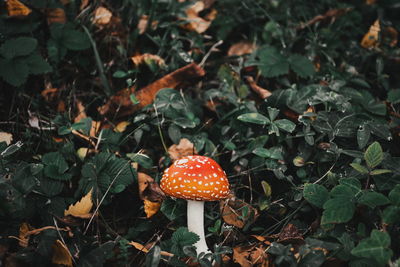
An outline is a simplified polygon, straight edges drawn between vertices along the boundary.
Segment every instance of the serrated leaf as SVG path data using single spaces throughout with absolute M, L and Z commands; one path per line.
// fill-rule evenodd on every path
M 180 227 L 174 232 L 171 239 L 173 243 L 182 247 L 185 246 L 193 245 L 194 244 L 201 239 L 199 237 L 197 234 L 187 231 L 189 230 L 185 227 Z
M 296 124 L 289 120 L 285 119 L 283 119 L 279 120 L 273 121 L 275 122 L 273 123 L 281 129 L 287 132 L 291 133 L 296 128 Z
M 315 71 L 314 65 L 313 64 L 310 60 L 303 56 L 298 54 L 292 54 L 289 58 L 290 68 L 298 75 L 303 78 L 309 77 L 314 75 Z
M 393 171 L 386 169 L 376 169 L 372 171 L 371 170 L 370 175 L 378 175 L 387 173 L 391 173 Z
M 373 229 L 370 237 L 362 240 L 351 252 L 354 256 L 368 258 L 377 262 L 381 266 L 385 266 L 393 254 L 392 250 L 389 248 L 390 244 L 390 237 L 388 233 L 379 231 L 375 229 Z
M 369 172 L 367 168 L 358 163 L 351 163 L 350 166 L 360 173 L 363 174 L 367 174 Z
M 390 191 L 388 196 L 391 202 L 395 205 L 400 206 L 400 184 L 398 184 Z
M 92 215 L 91 214 L 90 212 L 93 206 L 92 197 L 92 193 L 93 189 L 91 189 L 88 193 L 77 202 L 74 204 L 69 206 L 67 210 L 64 211 L 64 216 L 68 216 L 69 215 L 80 218 L 88 218 Z
M 306 184 L 304 187 L 303 193 L 303 197 L 310 203 L 317 207 L 322 208 L 326 201 L 327 201 L 329 197 L 329 193 L 327 189 L 323 186 L 316 184 Z
M 271 123 L 270 122 L 270 120 L 266 117 L 263 115 L 259 113 L 247 113 L 240 115 L 236 118 L 241 121 L 246 122 L 263 125 Z
M 369 168 L 373 168 L 377 166 L 382 162 L 383 158 L 383 153 L 382 148 L 378 142 L 374 142 L 368 147 L 364 155 L 364 157 Z
M 344 223 L 350 221 L 353 216 L 355 209 L 355 205 L 347 198 L 336 197 L 336 198 L 331 199 L 327 200 L 323 206 L 324 209 L 322 217 L 321 222 L 322 225 L 327 224 L 331 224 Z
M 398 206 L 390 205 L 383 210 L 382 217 L 383 222 L 387 224 L 394 224 L 399 222 L 400 220 L 400 207 Z
M 270 78 L 275 77 L 286 74 L 289 72 L 289 63 L 285 57 L 275 48 L 270 46 L 268 46 L 258 51 L 258 55 L 260 59 L 259 66 L 260 69 L 263 76 Z
M 0 48 L 0 54 L 4 57 L 8 59 L 11 59 L 15 57 L 28 55 L 36 49 L 38 41 L 34 38 L 26 37 L 17 37 L 19 38 L 10 39 L 5 42 L 4 43 Z
M 388 198 L 382 194 L 377 192 L 366 192 L 359 198 L 358 203 L 366 205 L 372 208 L 375 208 L 376 206 L 380 206 L 388 204 L 390 202 Z

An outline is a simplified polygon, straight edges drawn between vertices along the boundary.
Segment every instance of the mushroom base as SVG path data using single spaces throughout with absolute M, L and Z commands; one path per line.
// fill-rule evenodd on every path
M 208 247 L 205 240 L 204 223 L 204 201 L 199 201 L 187 200 L 187 218 L 188 230 L 198 235 L 200 239 L 200 240 L 193 245 L 196 247 L 197 254 L 203 253 L 201 252 L 207 253 L 211 252 L 208 248 Z

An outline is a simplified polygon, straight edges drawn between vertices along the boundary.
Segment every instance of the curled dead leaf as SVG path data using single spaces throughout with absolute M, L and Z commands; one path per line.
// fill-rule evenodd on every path
M 243 228 L 247 224 L 251 223 L 255 221 L 259 215 L 258 210 L 242 200 L 239 199 L 231 193 L 228 198 L 220 201 L 220 209 L 223 220 L 228 224 L 235 226 L 239 228 Z
M 0 143 L 3 142 L 4 142 L 8 145 L 10 145 L 13 139 L 13 138 L 12 134 L 5 132 L 0 132 Z
M 115 95 L 111 97 L 106 104 L 99 108 L 99 113 L 103 115 L 118 118 L 130 115 L 137 110 L 142 108 L 152 103 L 158 91 L 164 88 L 181 88 L 190 81 L 205 75 L 205 71 L 195 63 L 191 63 L 163 77 L 138 91 L 133 87 L 121 90 Z M 139 103 L 135 105 L 132 104 L 131 95 L 135 96 Z
M 379 20 L 376 20 L 373 25 L 370 26 L 369 30 L 364 36 L 361 41 L 361 45 L 363 48 L 370 49 L 375 48 L 379 46 L 379 34 L 381 29 Z
M 270 256 L 266 253 L 266 247 L 261 244 L 254 244 L 256 245 L 241 246 L 237 246 L 233 248 L 233 258 L 236 263 L 240 264 L 240 266 L 245 267 L 251 267 L 255 266 L 264 267 L 269 267 L 273 266 L 272 260 Z
M 65 244 L 59 240 L 56 240 L 52 247 L 53 251 L 52 259 L 52 263 L 57 264 L 68 266 L 72 267 L 73 265 L 72 256 L 69 250 Z
M 184 26 L 184 28 L 191 31 L 195 31 L 200 34 L 204 32 L 209 28 L 211 24 L 213 19 L 215 19 L 217 12 L 214 8 L 211 12 L 203 18 L 198 14 L 205 9 L 205 5 L 203 1 L 197 1 L 192 5 L 188 7 L 185 11 L 187 17 L 184 19 L 189 22 Z
M 266 89 L 263 88 L 257 85 L 253 78 L 254 77 L 248 76 L 247 75 L 246 80 L 251 89 L 256 93 L 263 99 L 265 99 L 272 95 L 272 93 Z
M 18 0 L 9 0 L 4 3 L 6 3 L 6 7 L 8 14 L 8 16 L 13 17 L 22 18 L 28 16 L 32 11 L 32 10 Z
M 82 218 L 83 219 L 87 219 L 91 217 L 92 215 L 90 212 L 93 206 L 92 197 L 92 193 L 93 189 L 91 189 L 85 196 L 81 198 L 81 200 L 75 203 L 70 205 L 67 210 L 64 211 L 64 216 L 66 216 L 70 215 L 74 217 Z
M 121 133 L 125 131 L 128 125 L 129 126 L 131 123 L 128 121 L 123 121 L 119 123 L 115 126 L 114 131 L 117 132 Z
M 227 53 L 228 56 L 241 56 L 246 54 L 250 54 L 256 50 L 256 46 L 253 42 L 247 41 L 244 40 L 234 44 L 230 47 Z
M 94 14 L 92 20 L 93 23 L 99 26 L 105 25 L 111 22 L 112 14 L 107 8 L 101 6 L 95 9 Z
M 161 206 L 161 203 L 159 202 L 153 202 L 145 199 L 143 200 L 144 204 L 144 209 L 147 218 L 150 218 L 158 212 Z
M 137 66 L 144 63 L 148 64 L 152 61 L 156 63 L 157 65 L 161 67 L 166 67 L 165 62 L 161 57 L 157 55 L 154 55 L 147 53 L 144 54 L 131 57 L 132 62 Z
M 154 243 L 149 244 L 145 246 L 137 242 L 132 241 L 128 243 L 128 244 L 132 246 L 138 250 L 143 252 L 147 254 L 154 245 Z M 161 251 L 160 254 L 164 256 L 171 257 L 175 256 L 174 255 L 170 253 L 165 251 Z
M 278 240 L 277 241 L 282 243 L 289 244 L 289 243 L 293 245 L 294 244 L 302 244 L 304 243 L 304 239 L 302 235 L 299 231 L 297 227 L 293 224 L 289 223 L 282 229 L 278 236 Z
M 46 11 L 47 22 L 49 25 L 55 23 L 59 23 L 64 24 L 67 22 L 67 18 L 65 12 L 66 11 L 62 8 L 47 8 Z
M 146 200 L 154 202 L 162 202 L 164 198 L 165 200 L 165 195 L 163 191 L 159 187 L 158 183 L 155 182 L 153 178 L 146 174 L 142 172 L 138 172 L 138 184 L 139 196 L 142 200 Z
M 139 31 L 139 34 L 143 34 L 147 30 L 148 26 L 149 16 L 145 15 L 142 15 L 139 20 L 137 27 Z M 156 29 L 158 25 L 158 21 L 152 21 L 151 26 L 152 29 Z
M 182 138 L 179 142 L 179 144 L 177 145 L 175 144 L 169 147 L 168 150 L 169 155 L 172 160 L 174 161 L 186 156 L 193 155 L 197 154 L 197 152 L 194 145 L 191 141 L 186 138 Z

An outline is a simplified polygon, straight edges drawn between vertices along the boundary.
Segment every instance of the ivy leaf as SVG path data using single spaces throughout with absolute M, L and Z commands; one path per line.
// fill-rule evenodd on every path
M 38 43 L 36 39 L 28 37 L 20 37 L 12 39 L 6 41 L 0 48 L 0 54 L 4 57 L 8 59 L 11 59 L 20 56 L 24 56 L 28 55 L 33 52 L 36 48 Z
M 267 46 L 258 51 L 258 55 L 260 59 L 259 66 L 260 69 L 263 76 L 270 78 L 275 77 L 286 74 L 289 72 L 289 63 L 287 59 L 275 48 L 270 46 Z
M 316 184 L 306 184 L 304 187 L 303 193 L 303 197 L 310 203 L 317 207 L 322 208 L 325 203 L 328 199 L 329 197 L 329 193 L 327 189 L 323 186 Z
M 271 123 L 270 122 L 270 120 L 266 117 L 263 115 L 259 113 L 246 113 L 237 117 L 237 119 L 241 121 L 246 122 L 263 125 Z
M 374 142 L 368 147 L 364 155 L 364 157 L 369 168 L 373 168 L 377 166 L 382 162 L 383 158 L 383 153 L 382 148 L 378 142 Z
M 392 250 L 389 247 L 391 242 L 389 234 L 385 232 L 381 232 L 375 229 L 372 232 L 370 237 L 362 240 L 355 248 L 353 248 L 351 252 L 354 256 L 367 258 L 376 261 L 379 266 L 385 266 L 393 254 Z
M 310 60 L 303 56 L 298 54 L 292 54 L 289 58 L 290 68 L 298 75 L 303 78 L 309 77 L 314 75 L 315 71 L 314 65 L 313 64 Z

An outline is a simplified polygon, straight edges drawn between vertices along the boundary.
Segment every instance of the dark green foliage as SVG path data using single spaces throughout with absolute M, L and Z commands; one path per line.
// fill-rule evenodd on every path
M 389 32 L 400 31 L 399 6 L 396 0 L 377 1 L 370 6 L 363 1 L 304 1 L 218 0 L 200 12 L 203 17 L 215 9 L 218 14 L 204 34 L 187 29 L 186 9 L 196 1 L 104 1 L 81 8 L 81 1 L 36 1 L 21 1 L 33 11 L 24 18 L 8 17 L 5 2 L 0 5 L 0 137 L 7 141 L 2 132 L 13 134 L 11 144 L 0 142 L 0 195 L 1 247 L 6 249 L 0 260 L 8 263 L 14 256 L 25 266 L 51 266 L 54 241 L 62 239 L 73 257 L 75 266 L 185 266 L 188 257 L 202 266 L 211 266 L 213 261 L 220 263 L 224 254 L 232 256 L 232 247 L 260 245 L 253 236 L 266 236 L 272 245 L 262 245 L 275 266 L 324 266 L 328 260 L 353 267 L 366 266 L 398 266 L 400 256 L 400 82 L 399 46 Z M 164 198 L 159 212 L 150 218 L 146 218 L 141 197 L 148 197 L 172 160 L 167 151 L 170 146 L 179 143 L 183 137 L 194 143 L 191 151 L 214 158 L 227 173 L 233 194 L 257 210 L 256 218 L 247 206 L 236 211 L 240 219 L 250 218 L 243 228 L 228 225 L 221 216 L 218 202 L 205 204 L 205 233 L 212 253 L 197 256 L 193 245 L 199 238 L 186 229 L 186 201 L 178 199 Z M 117 113 L 104 116 L 99 110 L 116 92 L 134 86 L 137 90 L 192 62 L 201 63 L 207 75 L 195 80 L 184 76 L 175 90 L 168 84 L 156 94 L 153 104 L 120 117 L 125 107 L 116 102 Z M 95 213 L 91 219 L 64 217 L 64 211 L 91 190 Z M 378 47 L 364 48 L 359 43 L 376 19 L 381 21 Z M 30 236 L 27 247 L 21 247 L 16 239 L 21 223 L 28 223 L 34 228 L 55 227 Z M 113 15 L 110 25 L 96 25 L 93 21 L 94 12 L 100 5 L 110 10 Z M 243 40 L 255 44 L 256 48 L 247 54 L 228 56 L 229 47 Z M 137 172 L 149 173 L 155 180 L 142 195 L 138 195 Z M 140 65 L 132 64 L 131 56 L 145 53 L 160 56 L 166 63 L 159 65 L 151 59 Z M 57 7 L 65 13 L 67 23 L 48 23 L 46 11 Z M 272 95 L 263 99 L 251 82 L 251 77 L 259 87 L 267 89 Z M 136 108 L 140 99 L 129 93 L 123 102 Z M 293 224 L 299 231 L 285 240 L 284 228 Z M 137 26 L 144 16 L 148 18 L 147 30 L 142 34 Z M 131 241 L 146 245 L 147 254 L 132 247 Z M 122 120 L 129 123 L 123 132 L 115 128 Z M 93 136 L 93 122 L 102 124 Z M 235 264 L 231 259 L 226 266 Z

